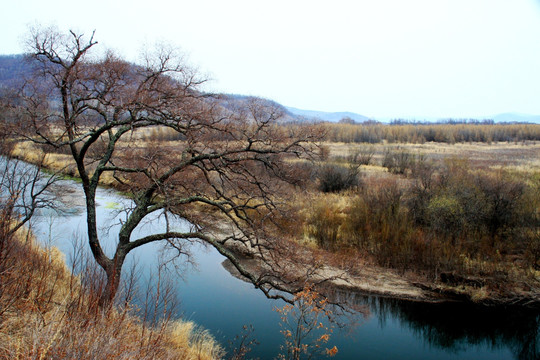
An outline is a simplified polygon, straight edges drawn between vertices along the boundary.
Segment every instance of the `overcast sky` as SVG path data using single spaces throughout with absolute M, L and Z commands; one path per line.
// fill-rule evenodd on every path
M 0 20 L 0 54 L 23 53 L 22 41 L 29 25 L 37 23 L 90 33 L 94 28 L 100 46 L 114 49 L 130 61 L 136 61 L 138 52 L 149 43 L 166 42 L 182 48 L 191 62 L 212 79 L 208 86 L 208 90 L 259 96 L 275 100 L 287 106 L 320 111 L 350 111 L 376 118 L 486 117 L 505 112 L 540 114 L 540 0 L 334 0 L 330 1 L 286 0 L 263 1 L 251 0 L 169 0 L 165 1 L 115 0 L 96 0 L 89 2 L 66 0 L 17 0 L 4 3 Z

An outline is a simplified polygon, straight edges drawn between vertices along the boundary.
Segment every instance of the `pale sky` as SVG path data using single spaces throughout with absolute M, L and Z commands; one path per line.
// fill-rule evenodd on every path
M 74 1 L 70 0 L 17 0 L 4 3 L 0 20 L 0 54 L 23 53 L 22 42 L 29 26 L 37 23 L 89 33 L 95 29 L 100 46 L 114 49 L 128 60 L 135 61 L 143 47 L 158 42 L 165 42 L 182 48 L 192 63 L 213 80 L 206 86 L 208 90 L 266 97 L 287 106 L 320 111 L 351 111 L 375 118 L 487 117 L 506 112 L 540 114 L 540 0 L 334 0 L 330 1 L 286 0 L 263 1 L 251 0 L 167 0 L 163 1 L 115 0 Z

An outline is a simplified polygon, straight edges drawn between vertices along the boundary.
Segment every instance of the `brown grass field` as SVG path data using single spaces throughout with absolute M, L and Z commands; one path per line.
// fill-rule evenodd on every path
M 374 162 L 380 164 L 383 154 L 386 149 L 397 151 L 402 150 L 418 155 L 423 155 L 432 160 L 440 160 L 446 158 L 452 158 L 468 159 L 474 167 L 487 168 L 491 168 L 504 167 L 510 169 L 532 173 L 540 171 L 540 142 L 504 143 L 458 143 L 454 144 L 440 143 L 408 144 L 365 144 L 343 143 L 326 142 L 323 145 L 329 148 L 330 158 L 345 158 L 364 148 L 371 148 L 375 151 Z

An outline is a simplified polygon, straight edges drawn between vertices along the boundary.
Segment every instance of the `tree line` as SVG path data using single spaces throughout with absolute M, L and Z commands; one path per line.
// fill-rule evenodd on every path
M 350 143 L 379 143 L 383 142 L 394 143 L 413 143 L 438 142 L 452 144 L 456 143 L 475 142 L 487 143 L 498 142 L 512 142 L 535 141 L 540 140 L 540 124 L 497 124 L 475 123 L 442 123 L 430 124 L 422 123 L 418 124 L 398 123 L 388 125 L 372 122 L 367 124 L 326 123 L 322 125 L 326 132 L 326 141 Z

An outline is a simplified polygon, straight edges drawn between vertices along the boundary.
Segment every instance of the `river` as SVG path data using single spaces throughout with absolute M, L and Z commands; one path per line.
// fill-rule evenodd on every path
M 502 307 L 490 308 L 461 304 L 428 304 L 349 293 L 343 293 L 346 297 L 369 308 L 369 314 L 360 318 L 359 324 L 351 329 L 335 329 L 329 341 L 328 347 L 336 345 L 339 351 L 335 358 L 342 359 L 539 359 L 539 327 L 540 315 L 538 311 Z M 224 258 L 214 250 L 201 245 L 194 245 L 191 250 L 197 266 L 184 268 L 174 282 L 179 302 L 178 310 L 175 315 L 191 320 L 209 330 L 224 346 L 237 335 L 242 333 L 242 325 L 253 325 L 255 337 L 260 344 L 249 354 L 249 358 L 271 359 L 275 358 L 283 341 L 280 331 L 280 317 L 273 308 L 285 305 L 282 301 L 268 299 L 251 285 L 230 275 L 222 265 Z M 35 218 L 32 225 L 37 237 L 44 243 L 59 247 L 66 255 L 69 262 L 73 238 L 84 238 L 85 214 L 79 183 L 63 179 L 56 187 L 60 207 L 66 210 L 61 214 L 51 211 L 42 211 Z M 97 195 L 99 223 L 105 243 L 112 243 L 116 229 L 123 215 L 120 210 L 132 203 L 112 190 L 100 189 Z M 153 244 L 135 250 L 129 257 L 129 261 L 136 261 L 144 275 L 156 270 L 161 247 Z M 156 218 L 139 228 L 140 234 L 154 231 L 164 226 L 164 219 Z M 178 218 L 175 225 L 180 229 L 189 225 Z

